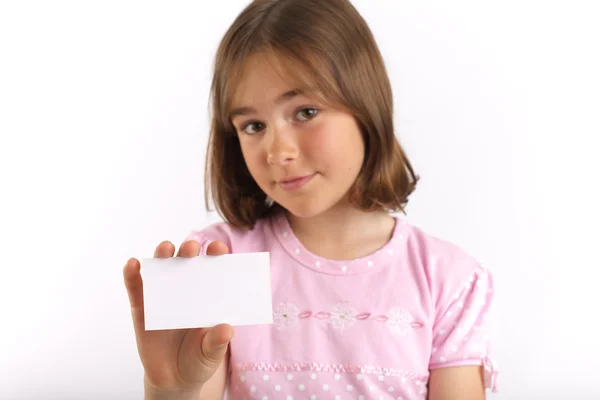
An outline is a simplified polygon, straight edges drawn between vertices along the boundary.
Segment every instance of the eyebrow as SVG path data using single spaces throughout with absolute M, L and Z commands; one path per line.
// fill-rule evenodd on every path
M 306 91 L 300 88 L 296 88 L 286 92 L 280 95 L 275 101 L 277 105 L 290 100 L 293 98 L 306 93 Z M 230 114 L 230 118 L 232 119 L 237 116 L 252 114 L 257 112 L 255 108 L 249 107 L 236 107 L 231 110 Z

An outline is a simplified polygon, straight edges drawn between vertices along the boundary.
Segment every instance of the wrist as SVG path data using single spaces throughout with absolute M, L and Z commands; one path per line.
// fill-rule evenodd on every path
M 145 377 L 144 380 L 144 400 L 199 400 L 202 387 L 201 386 L 197 386 L 186 388 L 179 388 L 161 389 L 153 387 Z

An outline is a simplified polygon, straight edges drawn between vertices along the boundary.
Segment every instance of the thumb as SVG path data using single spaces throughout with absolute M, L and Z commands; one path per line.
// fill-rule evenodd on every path
M 201 350 L 202 356 L 205 360 L 207 365 L 213 365 L 218 366 L 223 359 L 227 351 L 229 343 L 233 337 L 234 332 L 232 327 L 227 324 L 220 324 L 208 330 L 202 341 Z

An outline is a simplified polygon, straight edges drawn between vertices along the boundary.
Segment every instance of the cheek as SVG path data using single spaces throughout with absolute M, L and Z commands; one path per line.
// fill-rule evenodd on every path
M 306 135 L 303 147 L 303 152 L 305 157 L 316 163 L 321 167 L 326 167 L 334 163 L 335 160 L 339 151 L 339 143 L 333 135 L 325 130 L 313 130 L 310 135 Z
M 338 124 L 313 131 L 307 138 L 304 145 L 306 155 L 321 168 L 325 171 L 355 172 L 355 170 L 360 169 L 364 155 L 364 144 L 360 132 L 356 126 L 352 124 Z

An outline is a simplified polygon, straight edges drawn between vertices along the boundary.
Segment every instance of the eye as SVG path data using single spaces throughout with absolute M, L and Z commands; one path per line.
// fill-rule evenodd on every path
M 245 124 L 242 129 L 245 133 L 252 135 L 257 133 L 263 129 L 264 129 L 264 125 L 262 123 L 258 122 L 251 122 L 246 124 Z
M 315 108 L 309 107 L 299 110 L 296 114 L 297 118 L 302 121 L 305 121 L 309 120 L 313 118 L 317 115 L 319 111 Z

